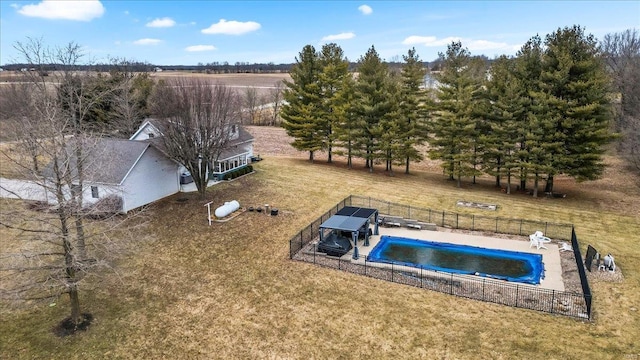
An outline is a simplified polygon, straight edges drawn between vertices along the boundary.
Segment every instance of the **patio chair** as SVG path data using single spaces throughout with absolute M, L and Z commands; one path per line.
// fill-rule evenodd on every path
M 546 242 L 535 234 L 533 234 L 529 236 L 530 238 L 530 248 L 534 246 L 539 250 L 540 249 L 547 249 L 546 245 L 545 247 L 544 244 Z

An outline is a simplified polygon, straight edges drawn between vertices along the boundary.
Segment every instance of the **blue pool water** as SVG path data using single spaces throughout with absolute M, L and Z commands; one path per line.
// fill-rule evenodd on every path
M 368 261 L 388 263 L 459 274 L 471 274 L 510 281 L 533 284 L 539 284 L 544 272 L 542 260 L 542 255 L 529 253 L 484 248 L 411 239 L 384 235 L 367 257 Z

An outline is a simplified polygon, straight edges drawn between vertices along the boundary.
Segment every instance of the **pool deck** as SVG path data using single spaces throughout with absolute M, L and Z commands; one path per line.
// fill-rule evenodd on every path
M 564 284 L 562 278 L 562 272 L 560 255 L 558 246 L 553 243 L 544 244 L 548 249 L 530 247 L 530 241 L 504 239 L 459 233 L 424 230 L 417 230 L 401 228 L 397 228 L 379 227 L 380 235 L 374 235 L 370 237 L 370 246 L 364 246 L 362 241 L 358 241 L 358 250 L 360 256 L 358 260 L 352 260 L 353 250 L 343 256 L 345 260 L 350 259 L 355 263 L 364 264 L 364 259 L 380 240 L 381 235 L 386 235 L 447 243 L 480 247 L 484 248 L 516 251 L 528 253 L 541 254 L 545 269 L 544 278 L 539 285 L 522 284 L 520 285 L 533 286 L 553 290 L 564 291 Z

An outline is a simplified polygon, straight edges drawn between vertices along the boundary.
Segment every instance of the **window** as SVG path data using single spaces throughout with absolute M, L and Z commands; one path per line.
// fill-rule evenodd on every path
M 232 133 L 236 134 L 235 133 L 237 132 L 237 126 L 235 123 L 232 127 Z
M 155 134 L 153 133 L 148 133 L 148 138 L 150 138 L 150 139 L 155 137 Z
M 92 198 L 99 198 L 98 186 L 91 186 L 91 190 Z

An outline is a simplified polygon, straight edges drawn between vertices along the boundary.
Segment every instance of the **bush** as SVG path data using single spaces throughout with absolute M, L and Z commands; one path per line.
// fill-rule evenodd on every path
M 247 174 L 253 172 L 253 167 L 250 165 L 247 166 L 239 169 L 237 169 L 225 174 L 222 178 L 222 180 L 231 180 L 236 178 Z

